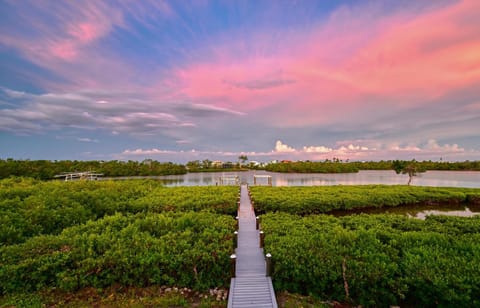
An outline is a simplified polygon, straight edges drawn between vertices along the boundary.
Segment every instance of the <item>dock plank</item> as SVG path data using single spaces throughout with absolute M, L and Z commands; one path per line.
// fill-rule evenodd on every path
M 277 308 L 277 304 L 271 278 L 266 276 L 266 266 L 263 248 L 260 248 L 260 237 L 259 232 L 256 228 L 256 216 L 248 193 L 248 189 L 246 185 L 241 185 L 240 205 L 238 211 L 239 220 L 238 241 L 238 246 L 235 251 L 236 257 L 236 268 L 235 277 L 231 281 L 228 303 L 228 308 L 266 307 Z

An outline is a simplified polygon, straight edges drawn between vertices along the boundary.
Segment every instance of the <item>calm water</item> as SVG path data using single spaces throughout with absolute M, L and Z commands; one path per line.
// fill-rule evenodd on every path
M 263 171 L 248 171 L 246 172 L 226 172 L 204 173 L 191 173 L 184 175 L 150 177 L 146 177 L 160 180 L 167 186 L 198 186 L 217 185 L 222 177 L 227 177 L 238 176 L 241 182 L 253 185 L 254 175 L 270 175 L 272 178 L 272 186 L 310 186 L 333 185 L 358 185 L 375 184 L 396 185 L 401 184 L 405 185 L 408 181 L 408 175 L 398 175 L 393 171 L 361 171 L 357 173 L 345 174 L 293 174 L 275 173 Z M 332 214 L 339 216 L 357 213 L 367 213 L 372 214 L 385 213 L 400 214 L 423 219 L 429 215 L 443 215 L 468 217 L 480 215 L 480 206 L 450 205 L 437 205 L 433 206 L 408 206 L 385 208 L 372 208 L 346 212 L 338 211 Z M 425 186 L 480 188 L 480 172 L 438 171 L 428 171 L 413 178 L 412 185 Z M 266 184 L 266 179 L 262 179 L 262 184 Z
M 395 214 L 404 215 L 424 220 L 428 215 L 441 215 L 450 216 L 471 217 L 480 215 L 480 205 L 471 205 L 467 206 L 460 204 L 449 204 L 447 205 L 410 205 L 395 207 L 371 208 L 360 209 L 344 211 L 340 209 L 329 213 L 335 216 L 342 216 L 365 213 L 366 214 Z
M 234 172 L 196 173 L 191 173 L 184 175 L 166 176 L 154 177 L 165 183 L 166 186 L 195 186 L 216 185 L 219 181 L 220 177 L 238 176 L 241 182 L 253 185 L 253 175 L 270 175 L 272 178 L 272 186 L 310 186 L 333 185 L 353 185 L 382 184 L 391 185 L 406 184 L 408 181 L 408 175 L 398 175 L 392 170 L 385 171 L 361 171 L 357 173 L 339 174 L 300 174 L 296 173 L 290 174 L 261 171 Z M 463 187 L 480 188 L 480 172 L 476 171 L 472 172 L 464 171 L 428 171 L 413 178 L 412 185 L 427 186 L 456 187 Z M 266 184 L 266 180 L 263 180 L 263 184 Z

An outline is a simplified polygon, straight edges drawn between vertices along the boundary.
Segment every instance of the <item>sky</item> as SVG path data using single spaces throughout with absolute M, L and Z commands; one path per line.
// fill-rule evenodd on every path
M 296 0 L 188 1 L 124 1 L 0 0 L 0 159 L 142 160 L 147 158 L 183 163 L 193 160 L 237 161 L 239 155 L 247 155 L 249 160 L 268 161 L 273 159 L 318 160 L 337 158 L 350 161 L 404 159 L 456 161 L 480 160 L 480 1 L 429 0 L 327 1 Z

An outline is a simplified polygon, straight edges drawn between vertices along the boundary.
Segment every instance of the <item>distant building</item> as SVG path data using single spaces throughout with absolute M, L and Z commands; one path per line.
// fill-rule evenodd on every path
M 223 163 L 222 167 L 225 169 L 230 169 L 234 167 L 234 164 L 231 162 L 227 162 Z
M 146 159 L 142 161 L 142 164 L 150 166 L 152 165 L 153 161 L 152 159 Z
M 211 164 L 212 168 L 222 168 L 224 163 L 222 161 L 216 160 L 217 161 L 213 161 Z

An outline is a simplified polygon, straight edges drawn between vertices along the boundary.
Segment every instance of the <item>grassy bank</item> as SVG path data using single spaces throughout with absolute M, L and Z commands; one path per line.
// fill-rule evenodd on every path
M 408 186 L 398 185 L 391 186 L 383 185 L 368 185 L 342 186 L 338 186 L 266 187 L 254 186 L 250 188 L 256 211 L 261 213 L 280 212 L 303 215 L 325 213 L 335 210 L 347 210 L 372 207 L 393 207 L 402 205 L 463 203 L 480 204 L 480 189 Z

